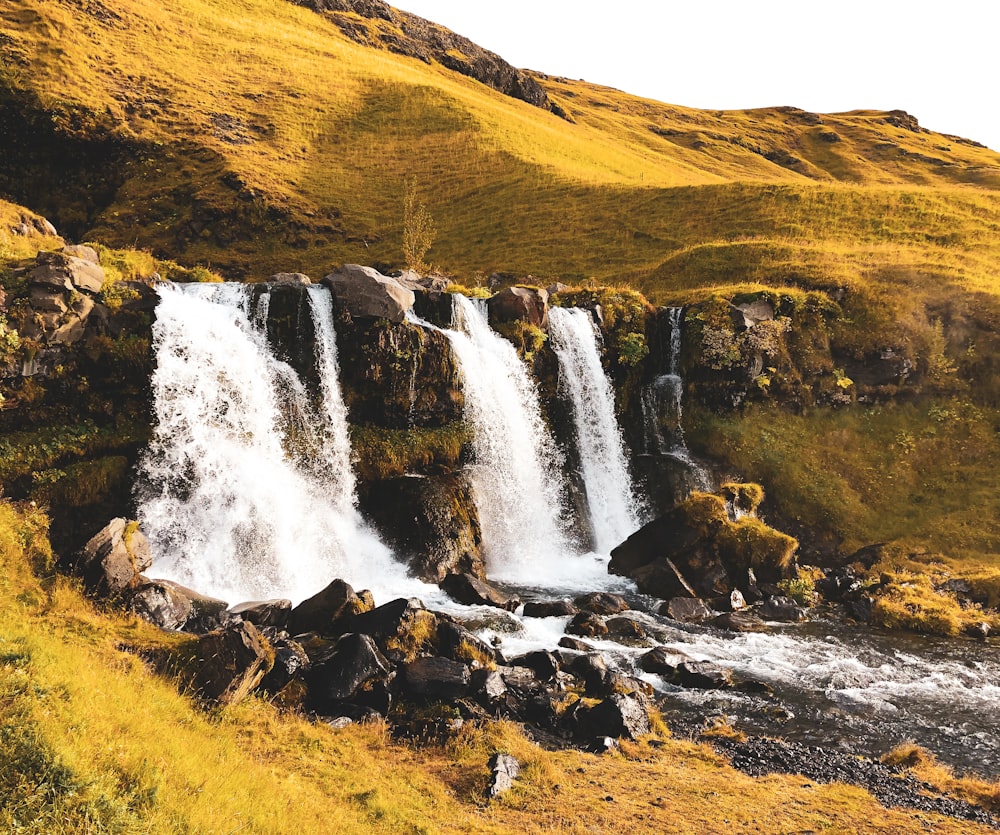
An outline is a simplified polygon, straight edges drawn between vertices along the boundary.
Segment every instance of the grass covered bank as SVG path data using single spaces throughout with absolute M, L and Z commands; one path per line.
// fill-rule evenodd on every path
M 894 832 L 932 829 L 942 833 L 974 833 L 976 826 L 927 814 L 883 809 L 863 790 L 780 775 L 756 779 L 737 773 L 706 747 L 666 738 L 623 745 L 621 753 L 600 757 L 573 751 L 547 752 L 532 744 L 510 723 L 468 726 L 448 744 L 413 747 L 393 742 L 382 725 L 334 730 L 256 699 L 226 710 L 205 711 L 176 681 L 150 671 L 137 650 L 165 650 L 182 664 L 192 645 L 189 636 L 164 634 L 136 620 L 94 608 L 71 580 L 53 574 L 43 512 L 0 502 L 0 798 L 0 829 L 29 833 L 422 832 L 679 832 L 786 831 Z M 482 799 L 489 755 L 498 750 L 512 752 L 526 767 L 517 789 L 488 806 Z

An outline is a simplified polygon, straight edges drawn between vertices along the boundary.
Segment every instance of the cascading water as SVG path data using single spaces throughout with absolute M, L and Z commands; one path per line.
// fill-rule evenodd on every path
M 350 470 L 346 412 L 340 399 L 333 325 L 328 294 L 321 288 L 311 289 L 309 298 L 316 329 L 316 350 L 322 385 L 319 412 L 292 368 L 274 357 L 259 319 L 261 306 L 250 312 L 250 288 L 244 284 L 163 286 L 153 332 L 157 365 L 152 381 L 157 426 L 151 443 L 143 459 L 137 493 L 140 520 L 154 550 L 153 574 L 235 602 L 283 595 L 297 601 L 316 592 L 337 576 L 355 582 L 377 579 L 386 590 L 412 592 L 415 584 L 382 544 L 363 525 L 355 508 L 353 475 Z
M 572 407 L 582 474 L 590 517 L 596 540 L 596 551 L 606 554 L 638 528 L 638 505 L 630 476 L 622 438 L 616 417 L 613 391 L 603 369 L 599 345 L 600 334 L 588 310 L 553 308 L 549 312 L 550 343 L 559 361 L 561 387 L 569 397 Z
M 680 361 L 682 342 L 683 308 L 667 308 L 670 331 L 670 347 L 668 363 L 668 373 L 658 376 L 643 394 L 642 403 L 646 437 L 647 453 L 673 457 L 688 466 L 693 477 L 695 487 L 700 490 L 712 490 L 711 476 L 692 457 L 687 447 L 683 431 L 683 380 L 680 374 Z
M 462 295 L 454 295 L 454 329 L 445 330 L 461 370 L 466 404 L 466 418 L 474 429 L 472 478 L 490 576 L 516 585 L 557 586 L 589 578 L 588 584 L 605 568 L 594 561 L 578 559 L 566 529 L 565 488 L 562 479 L 562 457 L 544 423 L 534 382 L 511 344 L 491 329 L 481 308 Z

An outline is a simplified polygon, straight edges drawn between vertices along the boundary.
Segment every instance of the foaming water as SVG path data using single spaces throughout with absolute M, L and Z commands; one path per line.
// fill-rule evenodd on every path
M 472 483 L 483 532 L 483 540 L 489 574 L 493 578 L 514 583 L 524 581 L 557 583 L 573 574 L 573 550 L 563 522 L 568 517 L 563 503 L 566 492 L 562 479 L 562 456 L 543 422 L 535 385 L 511 343 L 491 330 L 480 309 L 464 296 L 454 295 L 455 329 L 445 330 L 462 373 L 466 418 L 474 431 Z
M 602 366 L 599 345 L 600 335 L 589 311 L 578 309 L 553 308 L 549 310 L 550 343 L 559 361 L 561 387 L 569 397 L 572 407 L 582 474 L 597 552 L 608 553 L 638 528 L 638 506 L 628 467 L 622 437 L 615 413 L 614 393 Z
M 409 578 L 391 554 L 363 524 L 355 508 L 353 476 L 350 472 L 346 417 L 340 397 L 331 317 L 318 289 L 310 292 L 322 380 L 321 408 L 317 409 L 293 369 L 275 358 L 268 345 L 259 310 L 250 312 L 250 288 L 242 284 L 163 286 L 153 331 L 157 368 L 152 378 L 156 429 L 143 459 L 137 491 L 140 520 L 154 550 L 153 574 L 232 601 L 285 596 L 297 601 L 313 594 L 336 577 L 368 586 L 384 597 L 416 593 L 436 600 L 437 590 Z

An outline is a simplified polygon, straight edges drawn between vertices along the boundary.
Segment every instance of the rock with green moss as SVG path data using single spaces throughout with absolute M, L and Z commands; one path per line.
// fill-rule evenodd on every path
M 642 592 L 666 599 L 684 596 L 710 598 L 731 594 L 734 588 L 746 593 L 751 569 L 761 582 L 773 584 L 796 575 L 795 554 L 798 544 L 795 539 L 768 526 L 754 517 L 744 516 L 734 521 L 730 516 L 723 496 L 697 492 L 667 514 L 649 523 L 612 551 L 609 571 L 633 578 Z
M 147 538 L 138 528 L 138 523 L 121 518 L 115 518 L 90 539 L 78 553 L 76 565 L 86 585 L 92 592 L 104 596 L 115 596 L 137 586 L 141 573 L 152 565 L 152 556 Z

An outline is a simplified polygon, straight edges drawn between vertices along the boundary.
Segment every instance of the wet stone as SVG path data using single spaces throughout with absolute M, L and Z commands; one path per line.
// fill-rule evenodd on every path
M 608 629 L 601 617 L 589 611 L 580 611 L 570 622 L 566 629 L 567 633 L 584 637 L 593 637 L 607 635 Z
M 523 615 L 527 617 L 542 618 L 546 617 L 569 616 L 577 615 L 579 609 L 568 600 L 561 600 L 559 601 L 535 602 L 524 603 Z
M 626 611 L 630 608 L 627 602 L 622 596 L 607 592 L 594 592 L 577 597 L 573 603 L 581 610 L 587 611 L 599 615 L 614 615 Z

